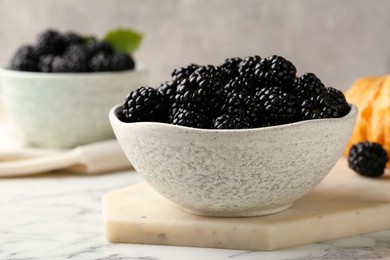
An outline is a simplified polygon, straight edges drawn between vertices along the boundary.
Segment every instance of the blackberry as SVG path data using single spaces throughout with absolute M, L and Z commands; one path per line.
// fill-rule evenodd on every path
M 350 109 L 350 107 L 344 95 L 340 90 L 330 87 L 327 88 L 327 93 L 330 98 L 330 102 L 336 107 L 338 111 L 338 116 L 336 117 L 342 117 L 349 113 Z
M 291 62 L 280 56 L 274 55 L 268 57 L 261 60 L 256 67 L 254 72 L 260 85 L 264 87 L 265 86 L 282 86 L 285 90 L 289 91 L 293 83 L 296 76 L 296 68 Z
M 295 79 L 293 86 L 294 91 L 298 97 L 306 99 L 320 95 L 326 92 L 326 88 L 319 78 L 318 80 L 316 75 L 312 73 L 306 73 Z
M 247 123 L 251 127 L 255 127 L 259 125 L 261 117 L 260 118 L 261 113 L 260 109 L 255 100 L 252 96 L 247 95 L 243 93 L 238 93 L 230 92 L 232 93 L 227 93 L 224 101 L 221 107 L 221 112 L 228 115 L 234 116 L 240 118 L 245 118 Z
M 239 76 L 243 82 L 247 85 L 249 89 L 253 90 L 254 93 L 255 89 L 255 88 L 258 84 L 258 80 L 255 73 L 257 67 L 261 60 L 261 56 L 248 56 L 250 57 L 246 57 L 239 63 L 238 68 L 238 72 Z
M 380 144 L 366 141 L 358 143 L 352 146 L 349 152 L 348 163 L 350 168 L 359 174 L 363 176 L 372 178 L 379 177 L 383 175 L 388 157 L 386 150 Z
M 170 106 L 175 102 L 176 90 L 177 87 L 176 82 L 172 81 L 168 82 L 167 82 L 160 84 L 160 85 L 157 89 L 163 96 L 166 103 Z
M 56 56 L 52 61 L 52 71 L 55 72 L 85 72 L 89 71 L 87 63 L 87 56 L 86 49 L 84 45 L 70 45 L 61 56 Z
M 118 71 L 129 70 L 134 69 L 135 65 L 133 58 L 130 55 L 122 53 L 116 53 L 112 55 L 112 66 L 111 70 L 114 71 Z
M 112 55 L 104 53 L 105 52 L 100 52 L 94 56 L 89 60 L 88 65 L 89 70 L 93 72 L 99 72 L 108 71 L 112 70 L 113 65 L 112 64 Z
M 102 54 L 110 55 L 114 53 L 114 51 L 111 44 L 108 43 L 103 41 L 91 41 L 91 42 L 86 45 L 88 57 L 90 60 L 91 58 L 99 53 L 104 53 Z
M 52 64 L 55 57 L 54 55 L 50 54 L 46 55 L 44 55 L 40 57 L 39 62 L 39 71 L 49 73 L 47 72 L 52 72 Z
M 339 117 L 338 108 L 330 102 L 329 96 L 327 96 L 325 92 L 323 94 L 306 99 L 300 100 L 299 115 L 300 120 L 306 120 L 326 118 L 332 118 Z
M 129 92 L 122 107 L 122 111 L 121 120 L 125 122 L 155 121 L 162 121 L 162 114 L 164 110 L 163 103 L 163 97 L 160 92 L 153 88 L 147 87 L 141 87 L 133 91 Z
M 187 79 L 183 79 L 177 86 L 175 100 L 176 103 L 181 106 L 189 106 L 196 107 L 205 111 L 215 110 L 219 109 L 216 107 L 220 104 L 217 99 L 222 92 L 222 87 L 217 83 L 213 81 L 212 77 L 208 75 L 204 76 L 194 73 Z
M 239 75 L 238 69 L 239 65 L 242 60 L 242 59 L 238 57 L 233 57 L 235 58 L 229 58 L 224 60 L 223 63 L 218 66 L 223 75 L 223 84 L 227 84 L 230 79 L 235 78 Z
M 174 81 L 176 81 L 178 84 L 181 80 L 185 79 L 189 78 L 189 77 L 195 70 L 199 68 L 199 65 L 195 64 L 190 64 L 190 65 L 183 67 L 178 68 L 174 70 L 171 74 L 172 77 Z
M 172 124 L 191 127 L 198 128 L 208 128 L 207 118 L 203 114 L 196 111 L 188 110 L 183 108 L 179 108 L 172 116 L 169 122 Z
M 292 122 L 296 120 L 296 97 L 286 91 L 280 87 L 268 87 L 262 89 L 256 93 L 256 99 L 260 107 L 262 113 L 261 117 L 262 116 L 266 123 L 272 123 L 276 122 L 279 124 L 288 123 Z
M 213 120 L 213 128 L 218 129 L 242 129 L 249 128 L 250 126 L 248 122 L 247 122 L 245 118 L 235 117 L 237 116 L 227 115 L 225 114 L 218 117 Z
M 65 46 L 76 45 L 80 44 L 84 44 L 84 38 L 80 35 L 76 33 L 72 32 L 66 32 L 68 33 L 64 33 L 62 36 Z
M 37 43 L 37 49 L 41 55 L 46 54 L 53 54 L 55 55 L 62 54 L 65 49 L 65 43 L 60 33 L 54 30 L 48 30 L 43 32 L 38 36 Z
M 11 61 L 9 65 L 10 69 L 14 70 L 25 71 L 37 71 L 39 70 L 38 66 L 39 56 L 37 51 L 36 48 L 30 45 L 24 45 L 18 49 L 12 58 Z
M 251 88 L 248 84 L 248 83 L 244 81 L 239 77 L 235 77 L 237 78 L 230 79 L 230 81 L 226 84 L 224 85 L 223 90 L 224 92 L 229 93 L 245 94 L 248 95 L 251 93 Z

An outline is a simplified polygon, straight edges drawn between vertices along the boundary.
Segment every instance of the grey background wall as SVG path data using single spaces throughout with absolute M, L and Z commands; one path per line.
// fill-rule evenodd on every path
M 4 65 L 18 46 L 22 43 L 34 42 L 36 34 L 48 28 L 54 28 L 64 31 L 71 30 L 101 36 L 109 29 L 119 27 L 132 27 L 145 35 L 142 46 L 135 55 L 137 60 L 150 68 L 150 85 L 154 86 L 160 82 L 167 80 L 171 71 L 176 67 L 191 63 L 208 64 L 218 64 L 226 57 L 255 55 L 266 56 L 273 54 L 279 54 L 291 60 L 298 67 L 298 73 L 315 72 L 326 85 L 346 89 L 357 77 L 386 74 L 390 72 L 390 0 L 341 0 L 297 0 L 293 1 L 279 0 L 164 0 L 81 0 L 0 0 L 0 64 Z

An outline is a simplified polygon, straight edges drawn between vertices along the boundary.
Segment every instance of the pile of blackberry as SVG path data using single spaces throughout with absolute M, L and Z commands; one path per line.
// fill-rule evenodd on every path
M 331 87 L 327 87 L 311 72 L 297 77 L 297 70 L 291 62 L 280 56 L 274 55 L 264 58 L 254 56 L 243 58 L 231 58 L 227 59 L 217 66 L 210 65 L 202 66 L 194 64 L 173 70 L 170 81 L 161 84 L 158 88 L 142 87 L 129 93 L 124 102 L 119 117 L 123 122 L 156 121 L 197 128 L 216 129 L 238 129 L 264 127 L 290 123 L 304 120 L 343 117 L 349 112 L 350 107 L 341 91 Z
M 100 41 L 93 37 L 87 38 L 73 32 L 69 32 L 62 34 L 55 30 L 46 30 L 39 35 L 35 45 L 25 45 L 19 48 L 13 56 L 9 65 L 10 69 L 19 71 L 64 73 L 75 72 L 93 72 L 129 70 L 134 69 L 135 65 L 134 61 L 131 55 L 115 52 L 112 46 L 108 42 Z

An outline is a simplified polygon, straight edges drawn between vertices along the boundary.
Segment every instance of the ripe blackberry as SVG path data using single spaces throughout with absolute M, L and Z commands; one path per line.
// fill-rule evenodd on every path
M 177 86 L 175 100 L 175 101 L 180 107 L 187 106 L 194 108 L 203 109 L 199 112 L 209 111 L 207 112 L 212 112 L 219 109 L 220 102 L 220 96 L 222 93 L 222 86 L 217 82 L 213 81 L 212 75 L 200 75 L 196 73 L 192 73 L 190 77 L 181 81 Z
M 38 51 L 41 55 L 46 54 L 53 54 L 55 55 L 62 54 L 66 47 L 62 37 L 60 33 L 54 30 L 47 30 L 39 34 L 37 41 L 37 49 Z
M 344 95 L 340 90 L 330 87 L 327 88 L 327 93 L 330 99 L 330 102 L 336 107 L 338 111 L 338 116 L 336 117 L 342 117 L 349 113 L 350 109 L 350 107 Z
M 12 57 L 9 65 L 10 69 L 14 70 L 25 71 L 37 71 L 39 70 L 38 66 L 39 56 L 37 51 L 36 48 L 30 45 L 24 45 L 17 50 L 13 57 Z
M 332 118 L 339 117 L 339 115 L 337 107 L 331 103 L 329 98 L 325 92 L 323 94 L 305 99 L 300 100 L 299 115 L 300 120 L 306 120 L 326 118 Z
M 250 57 L 246 57 L 239 63 L 238 67 L 238 72 L 239 76 L 244 83 L 251 89 L 252 89 L 254 93 L 255 89 L 255 88 L 258 84 L 258 79 L 255 74 L 256 68 L 260 62 L 262 57 L 258 56 L 248 56 Z
M 174 81 L 175 81 L 178 83 L 184 79 L 187 79 L 198 67 L 199 69 L 199 65 L 195 64 L 190 64 L 190 65 L 183 67 L 178 68 L 174 70 L 171 74 L 172 77 Z
M 227 84 L 230 79 L 235 78 L 239 75 L 238 69 L 239 65 L 242 60 L 242 59 L 238 57 L 233 57 L 235 58 L 229 58 L 224 60 L 223 63 L 218 66 L 223 75 L 222 80 L 223 78 L 223 84 Z
M 88 58 L 91 59 L 91 58 L 99 53 L 104 53 L 102 54 L 110 55 L 114 53 L 114 51 L 111 44 L 108 43 L 103 41 L 93 41 L 87 44 L 87 48 Z
M 371 178 L 379 177 L 383 175 L 388 157 L 386 150 L 380 144 L 372 142 L 362 142 L 354 145 L 350 148 L 348 160 L 349 167 L 359 174 L 366 177 L 373 177 Z
M 89 60 L 88 65 L 89 70 L 93 72 L 97 72 L 110 71 L 112 68 L 112 55 L 104 53 L 105 52 L 99 52 Z
M 39 62 L 39 71 L 49 73 L 47 72 L 52 72 L 52 64 L 55 57 L 54 55 L 50 54 L 46 55 L 44 55 L 40 57 Z
M 267 86 L 280 86 L 289 92 L 296 76 L 296 68 L 291 62 L 280 56 L 273 55 L 266 58 L 263 58 L 257 65 L 254 73 L 256 76 L 260 85 L 264 87 Z
M 112 55 L 112 66 L 111 70 L 114 71 L 118 71 L 129 70 L 134 69 L 135 65 L 133 58 L 130 55 L 122 53 L 116 53 Z
M 70 45 L 61 56 L 57 56 L 53 58 L 51 67 L 53 72 L 88 72 L 87 58 L 87 54 L 86 49 L 84 45 Z
M 162 114 L 164 110 L 163 103 L 163 97 L 160 92 L 153 88 L 147 87 L 141 87 L 137 89 L 128 93 L 128 94 L 123 105 L 121 120 L 125 122 L 155 121 L 162 121 Z
M 172 124 L 191 127 L 198 128 L 208 128 L 208 124 L 207 119 L 204 114 L 200 113 L 196 111 L 188 110 L 183 108 L 179 108 L 172 116 L 169 122 Z
M 298 97 L 306 99 L 317 96 L 326 92 L 326 88 L 319 78 L 318 80 L 316 75 L 312 73 L 306 73 L 295 79 L 293 86 L 293 91 L 295 92 Z
M 239 117 L 225 114 L 218 117 L 213 120 L 213 128 L 218 129 L 243 129 L 251 127 L 244 117 Z
M 296 97 L 286 91 L 280 87 L 267 87 L 262 89 L 256 93 L 256 99 L 261 109 L 263 119 L 268 123 L 276 122 L 279 124 L 292 122 L 296 120 Z
M 246 121 L 250 127 L 255 127 L 259 125 L 261 117 L 261 113 L 260 108 L 253 97 L 242 93 L 229 92 L 231 93 L 226 93 L 226 96 L 222 105 L 221 108 L 222 113 L 240 118 L 246 118 Z
M 163 96 L 166 103 L 170 106 L 175 102 L 176 90 L 177 86 L 176 82 L 172 81 L 170 81 L 168 82 L 162 83 L 157 89 Z
M 72 32 L 67 32 L 68 33 L 64 33 L 62 36 L 65 46 L 67 46 L 79 44 L 84 44 L 84 38 L 80 35 L 76 33 Z

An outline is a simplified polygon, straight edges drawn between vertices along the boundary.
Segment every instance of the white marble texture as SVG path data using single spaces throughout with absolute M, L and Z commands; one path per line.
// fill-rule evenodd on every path
M 210 259 L 214 260 L 231 259 L 243 260 L 262 259 L 272 260 L 279 259 L 390 259 L 390 230 L 299 247 L 269 252 L 254 252 L 231 250 L 127 244 L 111 244 L 105 240 L 102 224 L 101 198 L 103 194 L 109 191 L 130 185 L 141 180 L 140 176 L 134 172 L 123 172 L 111 174 L 94 176 L 85 176 L 68 173 L 54 173 L 32 177 L 0 179 L 0 259 L 108 259 L 112 260 L 125 259 L 160 260 L 183 259 L 187 260 Z

